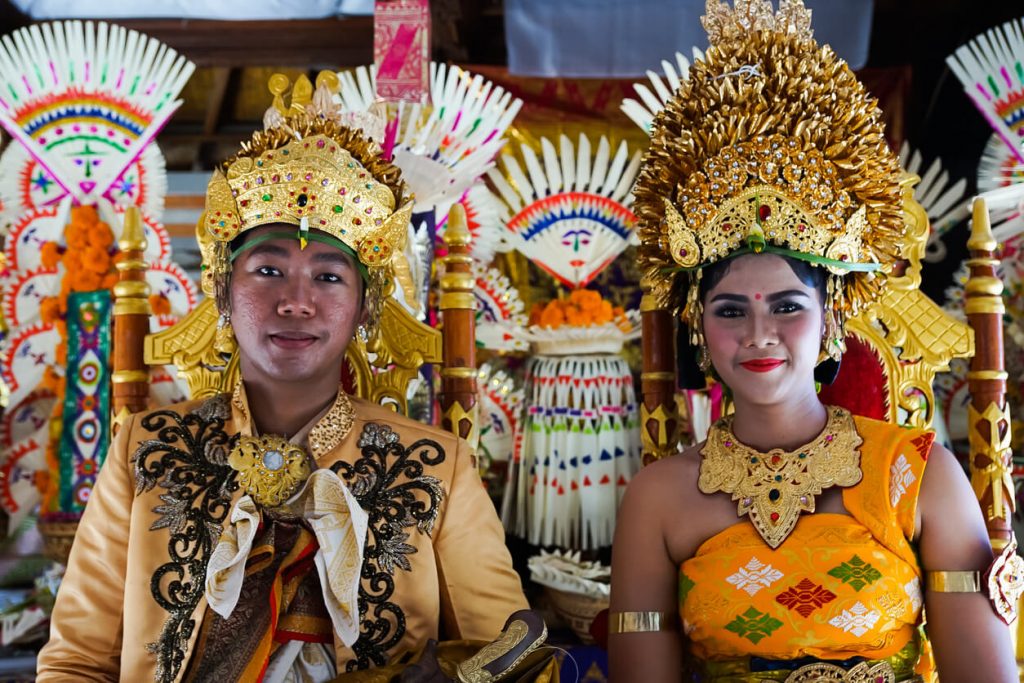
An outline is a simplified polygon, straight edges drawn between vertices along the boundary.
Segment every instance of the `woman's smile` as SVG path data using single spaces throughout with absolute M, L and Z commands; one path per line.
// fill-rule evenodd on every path
M 761 373 L 769 372 L 784 364 L 784 360 L 772 358 L 766 358 L 762 359 L 754 359 L 741 362 L 740 365 L 749 371 Z

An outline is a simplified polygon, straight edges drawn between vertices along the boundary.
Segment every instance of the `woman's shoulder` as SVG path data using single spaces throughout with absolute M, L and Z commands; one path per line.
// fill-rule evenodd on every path
M 655 461 L 643 467 L 631 480 L 623 504 L 635 509 L 642 510 L 646 518 L 664 519 L 669 521 L 678 520 L 692 512 L 699 511 L 701 494 L 698 488 L 698 482 L 700 471 L 700 445 L 688 447 L 678 454 Z
M 628 488 L 635 492 L 633 496 L 662 494 L 669 491 L 675 499 L 681 498 L 688 490 L 697 491 L 700 465 L 700 450 L 702 443 L 687 448 L 677 454 L 657 460 L 643 467 L 633 478 Z

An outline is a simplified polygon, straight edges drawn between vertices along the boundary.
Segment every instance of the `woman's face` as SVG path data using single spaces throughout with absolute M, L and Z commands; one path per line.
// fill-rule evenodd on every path
M 731 260 L 729 269 L 719 282 L 705 294 L 703 323 L 706 340 L 714 367 L 723 382 L 731 388 L 736 399 L 759 405 L 770 405 L 814 391 L 813 372 L 820 352 L 823 333 L 823 305 L 817 289 L 802 282 L 783 258 L 775 255 L 742 255 Z
M 299 382 L 331 376 L 339 379 L 344 354 L 358 324 L 364 320 L 363 285 L 353 258 L 335 247 L 311 240 L 303 250 L 296 238 L 283 237 L 269 240 L 240 253 L 233 264 L 230 288 L 232 326 L 239 346 L 242 374 L 247 380 L 268 382 Z M 280 226 L 268 226 L 253 231 L 252 238 L 267 230 L 281 230 Z

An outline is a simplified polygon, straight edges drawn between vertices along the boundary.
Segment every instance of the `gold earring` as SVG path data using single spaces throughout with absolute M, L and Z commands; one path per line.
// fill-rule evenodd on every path
M 707 373 L 711 367 L 711 358 L 709 350 L 706 344 L 702 341 L 699 346 L 697 362 L 701 371 Z
M 840 360 L 845 349 L 843 328 L 838 322 L 836 312 L 830 308 L 825 317 L 825 332 L 822 339 L 822 352 L 820 360 L 824 360 L 825 355 L 826 356 L 836 361 Z
M 230 314 L 221 314 L 218 320 L 217 330 L 215 334 L 214 347 L 215 351 L 223 357 L 228 358 L 232 356 L 237 348 L 237 344 L 231 323 Z

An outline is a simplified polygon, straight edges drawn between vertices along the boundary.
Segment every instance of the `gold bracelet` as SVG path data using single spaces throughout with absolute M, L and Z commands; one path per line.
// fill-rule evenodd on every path
M 651 611 L 623 611 L 621 612 L 609 612 L 609 634 L 644 632 L 672 631 L 677 629 L 676 616 L 669 612 Z
M 981 592 L 981 577 L 979 571 L 925 571 L 927 589 L 933 592 L 954 593 L 968 593 Z

